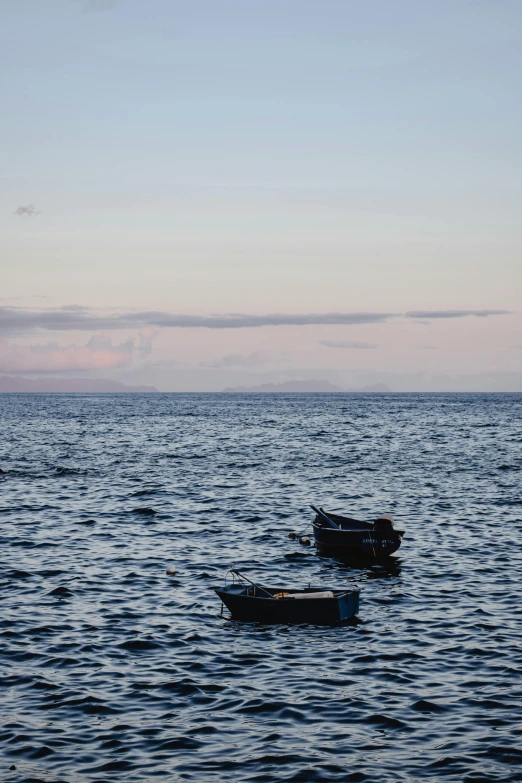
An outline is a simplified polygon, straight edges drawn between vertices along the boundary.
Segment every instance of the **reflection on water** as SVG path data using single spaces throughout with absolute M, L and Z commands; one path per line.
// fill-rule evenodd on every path
M 400 575 L 401 571 L 402 560 L 397 556 L 392 556 L 381 561 L 377 564 L 369 561 L 363 561 L 355 559 L 345 559 L 328 558 L 320 556 L 325 562 L 325 569 L 335 569 L 346 578 L 354 578 L 365 579 L 395 577 Z
M 303 781 L 511 781 L 522 780 L 522 686 L 520 580 L 522 569 L 522 469 L 521 398 L 516 395 L 319 395 L 0 395 L 0 666 L 0 781 L 106 782 L 124 774 L 127 781 Z M 213 589 L 232 566 L 263 583 L 361 588 L 359 620 L 344 627 L 259 626 L 225 621 Z M 309 502 L 368 520 L 387 510 L 407 532 L 399 553 L 380 565 L 358 566 L 324 558 L 287 537 L 289 530 L 302 531 L 310 519 Z

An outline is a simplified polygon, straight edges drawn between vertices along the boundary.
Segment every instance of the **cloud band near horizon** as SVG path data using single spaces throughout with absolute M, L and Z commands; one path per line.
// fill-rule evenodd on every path
M 398 318 L 417 319 L 449 319 L 469 317 L 485 318 L 490 316 L 510 314 L 508 310 L 468 310 L 412 311 L 404 313 L 381 313 L 375 312 L 290 314 L 280 313 L 258 315 L 240 314 L 221 314 L 205 316 L 152 311 L 103 314 L 93 309 L 74 306 L 65 306 L 60 308 L 40 310 L 16 307 L 0 307 L 0 335 L 5 336 L 27 334 L 37 330 L 58 331 L 90 331 L 153 328 L 196 328 L 219 329 L 255 328 L 271 326 L 348 325 L 379 323 Z
M 329 348 L 340 349 L 360 349 L 364 350 L 375 349 L 379 346 L 367 342 L 359 341 L 349 341 L 327 340 L 320 340 L 319 344 Z

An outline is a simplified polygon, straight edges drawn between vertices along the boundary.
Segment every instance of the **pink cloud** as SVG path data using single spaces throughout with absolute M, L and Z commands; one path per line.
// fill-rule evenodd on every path
M 45 344 L 25 345 L 14 343 L 10 343 L 6 340 L 0 340 L 0 372 L 7 373 L 17 372 L 40 373 L 57 373 L 73 371 L 109 370 L 129 367 L 132 363 L 134 354 L 134 344 L 131 339 L 118 345 L 113 345 L 111 339 L 100 336 L 93 336 L 85 346 L 78 346 L 74 343 L 66 346 L 61 346 L 53 342 L 49 342 Z

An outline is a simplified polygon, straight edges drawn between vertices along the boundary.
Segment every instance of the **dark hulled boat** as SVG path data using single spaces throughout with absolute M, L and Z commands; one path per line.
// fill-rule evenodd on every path
M 360 521 L 312 507 L 316 513 L 313 523 L 314 536 L 318 554 L 350 561 L 363 560 L 377 561 L 385 559 L 399 549 L 405 530 L 397 530 L 394 526 L 393 518 L 389 515 L 384 515 L 376 519 L 373 523 Z
M 334 625 L 347 620 L 357 613 L 359 605 L 359 590 L 334 590 L 327 588 L 317 588 L 309 587 L 302 590 L 258 586 L 248 580 L 237 572 L 231 572 L 245 581 L 235 582 L 215 591 L 223 603 L 230 610 L 233 620 L 271 624 L 295 624 Z

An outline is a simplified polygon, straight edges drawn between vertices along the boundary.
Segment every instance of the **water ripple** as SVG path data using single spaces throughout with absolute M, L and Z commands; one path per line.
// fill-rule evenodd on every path
M 339 781 L 396 783 L 423 780 L 477 783 L 522 781 L 522 659 L 520 648 L 522 612 L 518 600 L 522 559 L 522 467 L 521 402 L 519 395 L 0 395 L 0 586 L 3 604 L 0 616 L 0 780 L 15 783 L 104 783 L 123 774 L 128 782 L 153 780 L 257 783 Z M 268 583 L 360 587 L 361 608 L 358 620 L 341 628 L 245 626 L 225 619 L 213 590 L 232 566 Z M 359 569 L 318 556 L 287 535 L 304 531 L 311 518 L 309 502 L 369 519 L 389 510 L 407 531 L 401 550 L 389 564 Z

